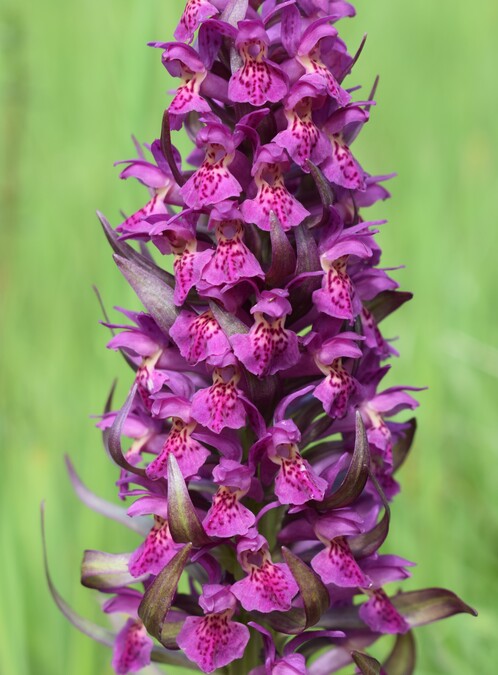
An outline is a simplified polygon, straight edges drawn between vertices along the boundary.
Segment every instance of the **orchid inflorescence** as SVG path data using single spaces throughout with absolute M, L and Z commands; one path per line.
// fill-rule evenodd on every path
M 114 333 L 108 347 L 122 352 L 136 376 L 123 408 L 113 412 L 111 396 L 100 424 L 107 450 L 120 469 L 119 498 L 132 501 L 125 511 L 91 494 L 68 464 L 77 493 L 90 507 L 124 523 L 143 536 L 139 547 L 129 555 L 85 551 L 81 583 L 108 596 L 102 610 L 126 616 L 117 634 L 93 626 L 72 613 L 49 582 L 59 606 L 86 632 L 114 648 L 113 667 L 118 674 L 136 672 L 153 661 L 210 673 L 328 675 L 353 662 L 360 673 L 412 673 L 414 666 L 412 627 L 471 609 L 449 591 L 435 588 L 387 595 L 385 584 L 407 578 L 411 561 L 378 552 L 388 533 L 391 502 L 400 488 L 394 476 L 411 447 L 416 421 L 392 421 L 393 415 L 417 407 L 412 387 L 382 387 L 389 366 L 384 361 L 398 353 L 380 331 L 378 323 L 410 298 L 380 265 L 381 251 L 374 238 L 383 222 L 363 220 L 360 210 L 390 196 L 382 184 L 390 176 L 373 176 L 364 171 L 349 147 L 369 118 L 375 92 L 354 102 L 358 87 L 345 85 L 363 46 L 351 57 L 334 24 L 355 12 L 344 0 L 188 0 L 173 42 L 151 44 L 162 51 L 162 64 L 181 82 L 162 120 L 161 136 L 135 158 L 124 162 L 121 178 L 135 178 L 149 189 L 149 201 L 114 229 L 100 216 L 117 265 L 145 307 L 145 312 L 121 310 L 129 325 L 106 324 Z M 183 128 L 196 145 L 187 162 L 196 169 L 184 170 L 170 133 Z M 363 651 L 385 633 L 398 636 L 384 666 Z M 173 255 L 173 274 L 157 265 L 146 245 L 150 241 L 162 255 Z M 121 436 L 133 439 L 123 453 Z

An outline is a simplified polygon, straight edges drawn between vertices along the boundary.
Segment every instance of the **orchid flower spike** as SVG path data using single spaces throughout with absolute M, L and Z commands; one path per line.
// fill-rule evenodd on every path
M 57 602 L 79 627 L 114 648 L 113 666 L 117 674 L 136 673 L 151 663 L 179 665 L 204 673 L 279 675 L 333 673 L 349 663 L 364 673 L 411 673 L 415 653 L 411 628 L 460 612 L 474 612 L 451 592 L 440 588 L 394 592 L 387 587 L 410 576 L 411 561 L 379 552 L 388 535 L 392 502 L 400 489 L 396 475 L 413 442 L 415 419 L 395 417 L 418 406 L 413 387 L 382 385 L 396 352 L 381 330 L 381 321 L 411 298 L 381 265 L 381 250 L 375 238 L 382 222 L 369 221 L 363 209 L 389 197 L 382 177 L 370 174 L 353 152 L 354 139 L 369 121 L 373 100 L 354 100 L 358 88 L 351 71 L 358 55 L 350 54 L 337 29 L 341 20 L 354 15 L 353 6 L 343 0 L 188 0 L 175 32 L 176 42 L 154 43 L 169 74 L 178 78 L 178 89 L 168 103 L 156 139 L 126 163 L 120 178 L 135 178 L 147 188 L 144 205 L 113 228 L 101 217 L 116 263 L 143 306 L 140 311 L 122 310 L 126 323 L 106 323 L 113 333 L 109 348 L 121 351 L 130 367 L 130 392 L 120 409 L 109 402 L 99 422 L 107 451 L 117 466 L 117 485 L 124 508 L 106 502 L 86 489 L 70 464 L 70 478 L 85 504 L 130 527 L 139 538 L 132 552 L 85 551 L 81 582 L 104 595 L 103 612 L 121 617 L 110 632 L 72 615 L 49 582 Z M 397 635 L 393 654 L 382 664 L 363 651 L 385 634 Z M 186 129 L 196 148 L 184 159 L 172 144 L 171 130 Z

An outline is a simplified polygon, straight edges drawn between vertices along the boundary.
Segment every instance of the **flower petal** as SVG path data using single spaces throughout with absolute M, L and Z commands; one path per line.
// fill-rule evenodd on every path
M 208 614 L 204 617 L 198 617 L 188 616 L 177 638 L 177 642 L 188 658 L 196 663 L 204 673 L 209 673 L 230 663 L 234 660 L 242 657 L 250 636 L 248 628 L 242 624 L 230 620 L 230 611 L 225 612 Z
M 227 538 L 236 535 L 245 535 L 254 524 L 256 519 L 254 514 L 248 509 L 240 503 L 238 491 L 229 488 L 222 485 L 217 491 L 213 499 L 212 505 L 207 514 L 203 522 L 204 529 L 208 535 Z
M 238 598 L 244 608 L 248 611 L 256 610 L 265 613 L 273 611 L 287 611 L 291 607 L 292 599 L 298 591 L 298 586 L 287 565 L 280 563 L 274 564 L 266 560 L 261 567 L 252 566 L 250 573 L 244 578 L 231 586 L 232 593 Z

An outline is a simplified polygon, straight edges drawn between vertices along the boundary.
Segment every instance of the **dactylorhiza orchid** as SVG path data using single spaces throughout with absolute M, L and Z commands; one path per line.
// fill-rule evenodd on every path
M 393 421 L 398 412 L 416 409 L 413 387 L 384 387 L 388 359 L 397 354 L 378 324 L 410 298 L 380 265 L 381 252 L 375 238 L 382 222 L 364 219 L 362 209 L 388 197 L 384 176 L 369 175 L 352 153 L 351 145 L 369 119 L 375 93 L 360 98 L 350 73 L 359 54 L 350 55 L 336 28 L 338 20 L 355 15 L 352 5 L 341 0 L 189 0 L 175 32 L 176 42 L 158 43 L 164 67 L 180 84 L 163 117 L 160 137 L 124 163 L 120 178 L 135 178 L 150 190 L 146 204 L 114 228 L 100 216 L 118 267 L 141 301 L 144 311 L 123 311 L 125 325 L 106 322 L 114 334 L 108 346 L 123 353 L 131 369 L 132 386 L 123 407 L 115 411 L 111 399 L 99 423 L 109 455 L 119 467 L 118 490 L 126 511 L 90 493 L 68 464 L 73 483 L 83 502 L 132 528 L 141 538 L 132 553 L 84 552 L 81 583 L 104 594 L 103 612 L 120 615 L 116 632 L 94 626 L 72 612 L 50 584 L 57 603 L 79 628 L 114 648 L 113 666 L 117 674 L 135 673 L 152 662 L 181 665 L 197 672 L 261 675 L 328 675 L 349 664 L 365 673 L 412 673 L 414 668 L 413 627 L 457 613 L 473 611 L 451 592 L 436 588 L 407 592 L 396 589 L 414 563 L 379 551 L 389 531 L 390 505 L 399 488 L 395 475 L 411 447 L 415 420 Z M 394 648 L 383 665 L 363 651 L 384 634 L 394 635 Z M 185 162 L 171 142 L 171 131 L 184 128 L 196 146 Z M 158 254 L 173 257 L 169 268 L 157 265 Z M 385 589 L 395 581 L 396 593 Z

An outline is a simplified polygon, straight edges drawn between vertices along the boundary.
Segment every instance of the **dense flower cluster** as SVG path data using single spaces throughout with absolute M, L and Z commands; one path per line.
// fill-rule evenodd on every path
M 341 0 L 189 0 L 174 34 L 178 42 L 154 43 L 168 72 L 179 79 L 178 88 L 164 116 L 161 137 L 126 163 L 120 178 L 135 178 L 149 189 L 148 203 L 113 229 L 101 218 L 118 266 L 145 306 L 145 312 L 122 311 L 128 323 L 114 326 L 110 348 L 121 351 L 134 371 L 134 382 L 123 409 L 114 413 L 110 403 L 100 423 L 108 451 L 120 467 L 119 497 L 132 501 L 125 514 L 91 495 L 70 469 L 78 493 L 92 507 L 128 524 L 144 536 L 134 552 L 120 555 L 87 550 L 83 561 L 82 582 L 109 595 L 102 609 L 128 616 L 114 639 L 113 667 L 117 673 L 135 672 L 152 661 L 184 664 L 204 672 L 236 672 L 225 668 L 232 663 L 241 675 L 327 675 L 354 661 L 361 672 L 409 672 L 413 649 L 410 627 L 469 609 L 451 593 L 437 588 L 388 596 L 384 585 L 409 577 L 409 561 L 379 552 L 389 529 L 389 504 L 400 488 L 394 476 L 410 448 L 415 421 L 393 421 L 395 414 L 417 407 L 411 387 L 383 387 L 387 359 L 397 353 L 378 328 L 380 321 L 410 298 L 380 265 L 381 251 L 374 238 L 383 222 L 366 221 L 359 211 L 389 196 L 380 177 L 364 170 L 349 148 L 369 117 L 374 93 L 354 101 L 357 88 L 348 79 L 355 61 L 338 35 L 336 21 L 354 15 L 353 6 Z M 396 646 L 383 668 L 362 650 L 383 634 L 397 634 Z M 184 128 L 197 147 L 186 160 L 195 169 L 186 170 L 170 132 Z M 172 274 L 157 266 L 145 245 L 149 243 L 173 259 Z M 133 440 L 123 453 L 121 436 Z M 140 252 L 126 242 L 139 241 Z

